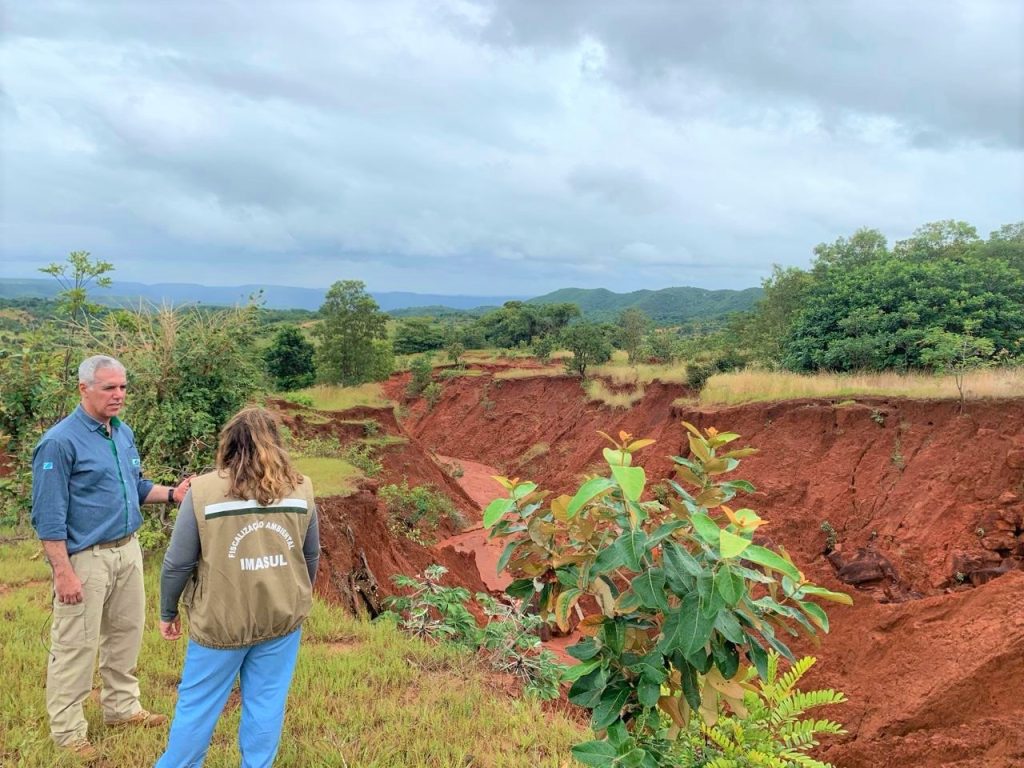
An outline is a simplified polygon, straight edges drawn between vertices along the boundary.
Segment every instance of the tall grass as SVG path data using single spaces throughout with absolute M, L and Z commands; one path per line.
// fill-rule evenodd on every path
M 380 383 L 368 383 L 354 387 L 346 387 L 323 385 L 318 385 L 297 391 L 297 394 L 304 395 L 310 398 L 313 403 L 313 407 L 319 410 L 339 411 L 362 406 L 381 408 L 389 406 L 390 402 L 385 398 Z
M 959 395 L 952 376 L 939 376 L 921 373 L 903 373 L 819 374 L 808 375 L 747 369 L 742 371 L 711 376 L 701 393 L 700 401 L 707 404 L 734 404 L 758 401 L 770 401 L 809 397 L 847 397 L 860 395 L 895 396 L 928 399 L 958 399 Z M 968 373 L 964 380 L 965 396 L 970 399 L 1013 397 L 1024 397 L 1024 368 L 995 368 Z
M 649 384 L 656 380 L 666 383 L 672 383 L 683 384 L 686 379 L 687 366 L 683 363 L 661 364 L 653 364 L 639 363 L 635 365 L 630 365 L 624 361 L 620 363 L 610 363 L 595 367 L 591 369 L 593 376 L 604 378 L 617 385 L 634 384 Z
M 589 400 L 602 403 L 612 408 L 628 409 L 644 398 L 645 388 L 642 383 L 633 390 L 618 392 L 611 389 L 600 379 L 595 378 L 588 381 L 586 389 Z
M 276 765 L 285 768 L 435 768 L 473 766 L 484 768 L 559 768 L 570 763 L 569 746 L 590 737 L 584 730 L 561 715 L 542 711 L 538 703 L 509 697 L 464 653 L 428 645 L 399 633 L 387 622 L 367 624 L 317 599 L 306 626 Z M 46 649 L 49 639 L 50 583 L 40 570 L 37 542 L 0 543 L 0 646 L 3 650 L 5 684 L 0 688 L 0 765 L 22 768 L 70 768 L 79 764 L 56 750 L 49 739 L 44 700 Z M 139 670 L 144 705 L 153 711 L 172 714 L 186 641 L 164 642 L 157 631 L 159 558 L 151 557 L 146 561 L 147 623 Z M 167 728 L 113 731 L 103 726 L 99 707 L 92 698 L 86 704 L 90 738 L 102 753 L 101 768 L 152 766 L 166 744 Z M 241 711 L 233 696 L 217 726 L 205 766 L 212 768 L 236 767 L 241 763 L 235 740 Z M 11 531 L 0 529 L 0 541 Z
M 498 380 L 521 379 L 548 377 L 558 377 L 568 375 L 563 365 L 558 367 L 535 368 L 512 368 L 498 371 L 493 374 L 493 378 Z

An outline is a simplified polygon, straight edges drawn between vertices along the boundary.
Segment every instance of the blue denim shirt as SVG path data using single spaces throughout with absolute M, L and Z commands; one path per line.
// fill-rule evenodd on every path
M 40 540 L 65 540 L 70 555 L 99 543 L 122 538 L 138 529 L 142 521 L 140 506 L 155 484 L 143 478 L 140 458 L 131 429 L 116 417 L 111 420 L 112 436 L 107 436 L 105 425 L 90 417 L 79 404 L 74 412 L 46 432 L 34 450 L 32 462 L 33 485 L 32 522 Z

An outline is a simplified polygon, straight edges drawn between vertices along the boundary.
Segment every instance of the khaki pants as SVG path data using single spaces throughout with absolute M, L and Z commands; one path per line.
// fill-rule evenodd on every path
M 92 548 L 70 556 L 71 564 L 83 587 L 84 600 L 77 604 L 61 604 L 54 598 L 50 653 L 47 673 L 46 700 L 52 738 L 59 745 L 65 745 L 86 737 L 87 723 L 83 713 L 83 703 L 91 691 L 96 657 L 99 651 L 99 670 L 102 683 L 100 702 L 105 722 L 119 721 L 130 717 L 140 710 L 138 681 L 135 670 L 143 633 L 145 614 L 142 553 L 137 538 L 120 547 L 102 549 Z

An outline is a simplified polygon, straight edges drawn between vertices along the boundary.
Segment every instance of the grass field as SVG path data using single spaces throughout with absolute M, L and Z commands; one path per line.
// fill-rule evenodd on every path
M 318 600 L 304 630 L 304 636 L 276 766 L 302 768 L 560 768 L 570 764 L 569 745 L 590 737 L 582 728 L 559 715 L 543 711 L 536 702 L 508 697 L 465 653 L 426 644 L 398 633 L 389 623 L 363 623 Z M 45 661 L 49 641 L 50 595 L 49 570 L 34 539 L 11 542 L 12 530 L 0 528 L 0 646 L 3 650 L 5 684 L 0 689 L 0 764 L 6 768 L 70 768 L 79 762 L 59 752 L 49 740 L 44 703 Z M 165 642 L 156 630 L 159 556 L 147 559 L 147 624 L 138 672 L 146 708 L 171 715 L 186 642 Z M 123 732 L 105 729 L 96 701 L 85 703 L 90 736 L 103 755 L 99 768 L 132 768 L 153 765 L 166 743 L 166 728 Z M 233 695 L 218 724 L 205 765 L 209 768 L 237 768 L 240 760 L 235 739 L 241 711 Z
M 355 387 L 348 387 L 319 385 L 299 390 L 294 394 L 306 396 L 312 400 L 313 407 L 319 410 L 334 411 L 340 411 L 362 406 L 386 408 L 391 404 L 385 397 L 380 385 L 375 383 L 370 383 Z
M 300 472 L 308 476 L 313 482 L 313 487 L 318 496 L 348 495 L 354 491 L 358 480 L 362 475 L 361 471 L 347 462 L 339 458 L 314 456 L 294 456 L 293 460 L 296 467 Z
M 846 397 L 860 395 L 890 396 L 929 399 L 959 399 L 959 394 L 952 376 L 939 376 L 921 373 L 903 374 L 889 373 L 839 374 L 819 374 L 809 375 L 748 369 L 739 372 L 715 375 L 710 378 L 701 393 L 700 401 L 707 404 L 736 404 L 746 402 L 783 400 L 810 397 Z M 980 399 L 1024 396 L 1024 368 L 996 368 L 970 373 L 965 377 L 964 386 L 967 399 Z

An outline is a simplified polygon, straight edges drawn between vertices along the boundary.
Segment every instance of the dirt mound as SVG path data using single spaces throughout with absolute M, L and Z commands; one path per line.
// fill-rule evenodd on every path
M 450 379 L 433 409 L 410 408 L 406 428 L 430 449 L 451 457 L 478 460 L 505 473 L 530 478 L 555 491 L 571 492 L 589 469 L 598 467 L 605 442 L 595 431 L 627 432 L 659 441 L 639 456 L 652 482 L 671 476 L 671 456 L 687 454 L 683 420 L 737 432 L 761 453 L 744 461 L 739 475 L 754 482 L 757 492 L 745 501 L 771 522 L 764 530 L 767 543 L 784 546 L 814 581 L 853 593 L 856 606 L 831 608 L 833 632 L 819 645 L 799 648 L 821 659 L 808 684 L 833 686 L 847 693 L 851 701 L 836 712 L 851 733 L 826 756 L 839 766 L 1004 767 L 1024 765 L 1024 740 L 1018 727 L 1024 708 L 1024 606 L 1019 599 L 1024 578 L 1024 401 L 973 403 L 962 416 L 956 404 L 866 397 L 851 401 L 806 400 L 709 409 L 672 404 L 688 392 L 678 385 L 650 384 L 642 401 L 629 410 L 613 410 L 588 400 L 576 380 L 557 376 L 502 380 L 486 375 Z

